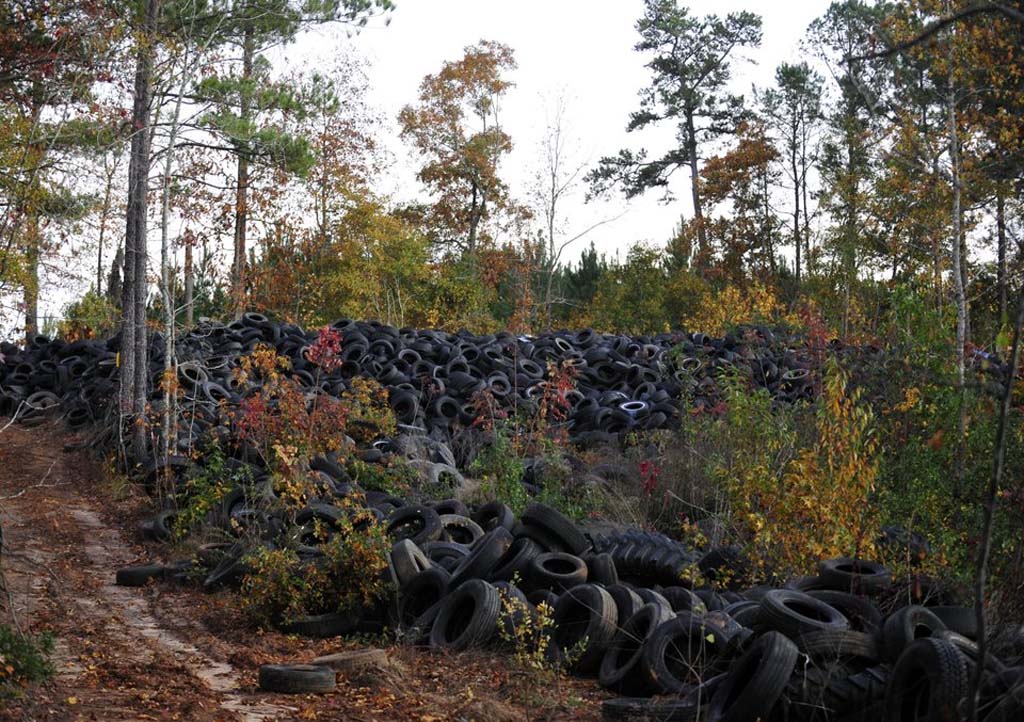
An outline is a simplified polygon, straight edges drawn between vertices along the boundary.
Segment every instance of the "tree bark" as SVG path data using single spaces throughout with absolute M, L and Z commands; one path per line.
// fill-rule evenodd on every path
M 245 309 L 246 269 L 246 255 L 248 207 L 249 162 L 247 151 L 244 147 L 238 155 L 234 231 L 234 255 L 232 281 L 232 300 L 235 318 L 240 318 Z M 255 51 L 255 42 L 252 27 L 247 27 L 244 34 L 243 45 L 242 72 L 243 87 L 240 105 L 240 119 L 244 123 L 251 118 L 251 96 L 245 84 L 252 79 Z
M 25 331 L 26 341 L 30 341 L 38 332 L 38 299 L 39 277 L 40 241 L 40 230 L 38 213 L 34 209 L 30 209 L 25 222 L 25 229 L 23 234 L 25 249 L 25 281 L 23 287 L 23 301 L 25 317 Z M 30 199 L 30 204 L 35 202 Z
M 793 220 L 795 252 L 795 261 L 796 279 L 798 286 L 801 279 L 801 234 L 800 230 L 801 218 L 801 187 L 796 148 L 794 143 L 794 149 L 791 155 L 791 165 L 792 175 L 794 182 L 794 207 Z
M 186 328 L 191 329 L 194 325 L 194 320 L 193 297 L 194 293 L 193 262 L 193 243 L 190 238 L 185 244 L 184 273 L 184 294 L 185 322 Z
M 147 335 L 146 329 L 147 205 L 151 133 L 149 112 L 157 15 L 159 0 L 146 0 L 144 20 L 136 54 L 132 119 L 134 132 L 131 141 L 128 198 L 126 216 L 124 290 L 123 294 L 120 393 L 121 413 L 131 424 L 131 449 L 133 458 L 137 463 L 146 457 L 145 409 L 148 390 Z
M 698 182 L 699 178 L 696 132 L 693 111 L 687 111 L 685 117 L 687 137 L 686 143 L 691 174 L 691 191 L 694 210 L 694 220 L 697 225 L 698 247 L 698 255 L 701 259 L 701 263 L 698 268 L 699 273 L 703 271 L 703 266 L 709 257 L 707 245 L 707 232 L 704 226 L 700 191 Z
M 997 239 L 997 285 L 1000 326 L 1008 322 L 1007 293 L 1007 240 L 1005 216 L 1005 190 L 1002 184 L 998 184 L 996 194 L 996 217 Z
M 951 253 L 956 311 L 955 351 L 956 355 L 956 384 L 960 400 L 958 418 L 958 433 L 955 463 L 954 495 L 959 497 L 962 491 L 965 468 L 964 450 L 966 428 L 965 381 L 965 351 L 967 320 L 967 309 L 962 252 L 962 210 L 959 145 L 956 106 L 956 97 L 953 73 L 955 57 L 951 29 L 948 38 L 949 64 L 947 86 L 947 114 L 948 150 L 950 157 L 950 174 L 952 189 L 951 228 Z

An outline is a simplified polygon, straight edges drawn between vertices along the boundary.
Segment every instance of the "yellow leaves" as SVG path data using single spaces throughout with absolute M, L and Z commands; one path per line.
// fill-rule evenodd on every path
M 77 705 L 78 701 L 77 697 L 73 696 L 71 696 L 66 699 L 67 704 L 71 706 Z

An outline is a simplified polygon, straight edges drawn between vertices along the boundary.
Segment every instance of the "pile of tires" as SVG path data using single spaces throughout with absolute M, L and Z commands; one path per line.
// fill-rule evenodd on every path
M 234 405 L 257 389 L 256 382 L 241 385 L 232 373 L 242 356 L 264 343 L 291 360 L 290 375 L 306 387 L 337 396 L 349 389 L 352 378 L 371 377 L 388 389 L 391 405 L 400 423 L 439 439 L 475 421 L 474 395 L 486 392 L 498 408 L 534 409 L 548 387 L 551 365 L 573 368 L 576 386 L 567 399 L 571 407 L 565 424 L 571 437 L 582 444 L 613 440 L 630 431 L 678 426 L 685 405 L 712 406 L 719 400 L 722 375 L 737 374 L 783 401 L 793 402 L 812 397 L 818 384 L 822 356 L 795 338 L 777 339 L 769 329 L 749 327 L 717 339 L 701 333 L 664 333 L 651 336 L 606 335 L 589 330 L 517 336 L 507 332 L 479 335 L 392 327 L 377 322 L 337 321 L 331 326 L 341 335 L 341 366 L 326 373 L 309 360 L 307 352 L 319 333 L 249 312 L 230 325 L 206 321 L 176 339 L 175 363 L 182 395 L 179 448 L 192 450 L 208 435 L 232 435 L 218 410 L 222 402 Z M 36 424 L 58 416 L 71 428 L 98 426 L 99 432 L 89 445 L 100 448 L 116 439 L 115 415 L 120 338 L 66 342 L 38 336 L 22 347 L 0 342 L 0 415 L 15 415 L 24 424 Z M 893 355 L 870 347 L 849 347 L 836 343 L 829 351 L 851 359 L 851 364 L 885 366 Z M 149 369 L 152 389 L 164 371 L 164 339 L 159 332 L 150 336 Z M 1004 368 L 998 360 L 984 359 L 984 368 L 998 376 Z M 159 414 L 161 394 L 155 390 L 150 403 Z

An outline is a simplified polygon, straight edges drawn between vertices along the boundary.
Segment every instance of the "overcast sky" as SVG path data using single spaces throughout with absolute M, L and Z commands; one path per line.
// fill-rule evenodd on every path
M 638 107 L 637 92 L 649 82 L 644 56 L 632 49 L 638 38 L 634 25 L 644 6 L 641 0 L 400 0 L 388 26 L 376 21 L 346 43 L 369 61 L 370 100 L 391 126 L 382 130 L 397 161 L 383 188 L 399 200 L 414 197 L 417 186 L 414 176 L 417 160 L 407 146 L 397 138 L 396 115 L 403 105 L 415 101 L 422 77 L 438 71 L 444 61 L 461 58 L 465 47 L 486 38 L 504 43 L 514 49 L 519 67 L 512 76 L 515 86 L 501 105 L 501 121 L 516 147 L 503 164 L 503 172 L 518 197 L 525 198 L 530 180 L 540 165 L 540 145 L 549 112 L 560 92 L 567 98 L 566 127 L 577 138 L 575 154 L 579 161 L 592 163 L 625 147 L 662 149 L 673 140 L 673 128 L 625 133 L 628 113 Z M 763 41 L 760 49 L 745 54 L 754 62 L 735 62 L 735 89 L 749 96 L 751 85 L 770 85 L 777 64 L 798 59 L 805 30 L 830 4 L 824 0 L 804 0 L 784 3 L 729 0 L 688 2 L 694 15 L 749 10 L 763 15 Z M 671 187 L 677 199 L 668 205 L 660 203 L 660 189 L 633 201 L 583 204 L 582 193 L 565 206 L 571 222 L 565 230 L 572 236 L 595 221 L 627 211 L 623 218 L 588 235 L 609 256 L 639 240 L 665 244 L 682 213 L 690 215 L 688 172 L 679 171 Z M 341 40 L 333 33 L 321 31 L 286 51 L 293 62 L 303 62 L 308 53 L 322 53 Z M 567 255 L 575 258 L 587 241 L 575 245 Z

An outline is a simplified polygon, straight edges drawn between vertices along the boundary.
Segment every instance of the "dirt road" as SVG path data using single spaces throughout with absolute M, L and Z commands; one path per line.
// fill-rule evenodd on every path
M 14 699 L 0 699 L 0 720 L 200 720 L 249 721 L 298 719 L 393 720 L 489 720 L 596 719 L 600 694 L 593 683 L 566 679 L 552 687 L 510 666 L 505 654 L 435 655 L 399 646 L 389 647 L 390 667 L 365 673 L 358 678 L 339 677 L 338 692 L 322 696 L 267 695 L 256 688 L 256 670 L 262 662 L 305 662 L 320 654 L 360 645 L 350 641 L 311 641 L 255 630 L 240 617 L 231 594 L 205 595 L 195 589 L 161 584 L 139 589 L 114 586 L 117 567 L 154 560 L 170 561 L 173 549 L 142 543 L 135 531 L 140 517 L 153 509 L 143 496 L 115 492 L 114 479 L 82 451 L 63 451 L 67 437 L 50 428 L 24 429 L 12 426 L 0 433 L 0 515 L 4 544 L 0 565 L 8 591 L 0 596 L 0 622 L 17 624 L 33 632 L 50 631 L 57 641 L 54 659 L 58 672 L 52 681 L 26 690 Z

